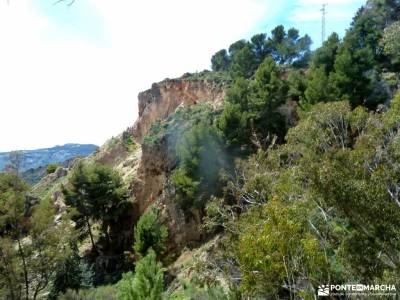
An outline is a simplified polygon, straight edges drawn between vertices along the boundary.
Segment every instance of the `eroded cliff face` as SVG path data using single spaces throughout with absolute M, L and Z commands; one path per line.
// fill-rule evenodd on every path
M 208 80 L 194 80 L 180 78 L 182 79 L 165 80 L 159 83 L 154 83 L 149 90 L 142 92 L 138 95 L 139 117 L 133 128 L 133 134 L 137 142 L 142 143 L 144 138 L 150 127 L 155 121 L 164 119 L 176 110 L 179 106 L 188 106 L 200 103 L 209 102 L 218 105 L 223 101 L 225 94 L 223 86 L 219 83 Z
M 142 155 L 136 178 L 132 185 L 132 189 L 139 207 L 141 213 L 160 196 L 162 195 L 167 177 L 168 172 L 175 167 L 174 159 L 167 141 L 168 137 L 163 138 L 155 144 L 151 144 L 142 143 L 152 124 L 158 120 L 163 121 L 180 107 L 185 107 L 203 103 L 210 103 L 215 106 L 220 105 L 225 97 L 225 91 L 223 85 L 210 80 L 194 80 L 182 78 L 172 80 L 168 79 L 158 83 L 154 83 L 150 89 L 139 94 L 138 97 L 139 117 L 132 128 L 131 133 L 137 142 L 141 145 L 142 151 Z
M 201 221 L 195 212 L 189 219 L 168 194 L 167 183 L 169 175 L 176 165 L 174 150 L 169 143 L 169 137 L 165 136 L 155 143 L 144 143 L 144 139 L 152 124 L 158 120 L 162 121 L 181 107 L 185 107 L 202 103 L 209 103 L 216 107 L 221 104 L 225 96 L 225 91 L 222 85 L 212 81 L 203 80 L 175 79 L 153 84 L 152 88 L 138 95 L 139 117 L 132 129 L 132 134 L 141 147 L 141 157 L 135 178 L 131 184 L 131 190 L 134 196 L 136 206 L 138 210 L 137 214 L 142 215 L 149 206 L 156 202 L 161 211 L 161 220 L 167 225 L 169 232 L 169 249 L 180 250 L 191 242 L 198 241 L 202 238 Z

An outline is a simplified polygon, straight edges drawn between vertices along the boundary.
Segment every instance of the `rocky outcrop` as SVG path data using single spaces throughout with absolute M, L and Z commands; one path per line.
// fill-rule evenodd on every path
M 207 103 L 217 106 L 221 104 L 225 95 L 224 87 L 219 83 L 208 80 L 193 80 L 186 78 L 167 80 L 153 84 L 152 88 L 138 95 L 139 117 L 130 132 L 141 146 L 142 153 L 137 173 L 131 185 L 131 190 L 134 196 L 138 215 L 143 214 L 148 207 L 154 203 L 161 209 L 161 220 L 167 225 L 169 232 L 169 243 L 168 248 L 178 250 L 193 242 L 198 241 L 202 238 L 201 219 L 195 213 L 190 217 L 186 216 L 168 193 L 168 180 L 170 173 L 176 165 L 175 156 L 175 146 L 168 134 L 164 135 L 154 143 L 144 143 L 143 140 L 152 124 L 158 120 L 163 121 L 179 107 Z
M 208 102 L 218 104 L 222 102 L 225 95 L 223 87 L 220 83 L 208 80 L 194 80 L 181 78 L 172 80 L 168 79 L 158 83 L 154 83 L 149 90 L 142 92 L 138 95 L 139 117 L 131 131 L 137 142 L 142 143 L 144 138 L 150 127 L 156 120 L 162 120 L 166 118 L 180 106 L 188 106 L 200 103 Z
M 154 83 L 150 89 L 139 94 L 138 99 L 139 117 L 134 125 L 130 130 L 136 141 L 141 144 L 142 150 L 142 155 L 136 179 L 132 184 L 132 188 L 139 208 L 141 213 L 162 194 L 167 177 L 168 172 L 175 167 L 175 162 L 166 136 L 155 144 L 150 145 L 142 142 L 152 124 L 158 120 L 163 120 L 176 111 L 177 108 L 183 106 L 189 106 L 201 103 L 211 103 L 216 106 L 222 103 L 225 93 L 223 86 L 219 83 L 208 80 L 193 80 L 186 78 L 168 79 L 158 83 Z
M 147 207 L 153 203 L 162 193 L 167 179 L 167 175 L 174 166 L 174 162 L 171 154 L 168 149 L 167 140 L 164 136 L 158 143 L 150 145 L 146 143 L 142 145 L 142 155 L 136 179 L 133 183 L 132 189 L 141 215 L 145 211 Z

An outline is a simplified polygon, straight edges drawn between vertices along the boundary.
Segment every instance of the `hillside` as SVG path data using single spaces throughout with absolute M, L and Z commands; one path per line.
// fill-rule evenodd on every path
M 22 150 L 23 156 L 22 166 L 20 171 L 24 172 L 30 169 L 36 169 L 47 165 L 53 163 L 60 163 L 75 157 L 84 157 L 89 155 L 97 149 L 97 145 L 87 144 L 71 144 L 73 143 L 60 146 L 56 146 L 51 148 L 38 149 L 34 150 Z M 0 152 L 0 171 L 4 170 L 5 167 L 10 163 L 9 158 L 9 152 Z
M 1 256 L 5 272 L 0 272 L 0 299 L 63 299 L 174 300 L 205 299 L 237 300 L 242 299 L 318 299 L 321 292 L 327 292 L 330 299 L 397 298 L 400 290 L 400 33 L 400 1 L 370 0 L 358 11 L 343 40 L 333 33 L 315 52 L 310 50 L 311 39 L 297 30 L 277 26 L 270 34 L 260 33 L 247 40 L 240 40 L 217 52 L 211 59 L 212 70 L 157 82 L 138 95 L 138 117 L 133 125 L 109 140 L 91 155 L 60 166 L 31 188 L 13 174 L 0 174 L 0 214 Z

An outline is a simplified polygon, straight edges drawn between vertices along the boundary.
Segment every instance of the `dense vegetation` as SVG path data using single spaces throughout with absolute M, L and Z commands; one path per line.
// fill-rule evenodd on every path
M 69 180 L 69 186 L 63 187 L 62 191 L 64 195 L 66 204 L 71 206 L 74 210 L 72 218 L 76 223 L 76 227 L 80 229 L 81 236 L 89 235 L 93 250 L 98 250 L 94 241 L 91 221 L 101 221 L 101 238 L 105 240 L 105 247 L 109 247 L 114 243 L 113 247 L 118 247 L 114 239 L 116 234 L 116 227 L 118 226 L 119 218 L 127 208 L 126 191 L 119 174 L 107 166 L 95 163 L 87 166 L 80 161 L 75 168 Z
M 129 200 L 129 187 L 117 171 L 98 162 L 77 162 L 62 189 L 67 208 L 61 216 L 56 216 L 50 199 L 33 198 L 29 187 L 18 177 L 17 161 L 9 173 L 0 175 L 0 297 L 8 299 L 32 299 L 43 297 L 60 299 L 314 299 L 316 288 L 322 284 L 366 283 L 400 284 L 400 94 L 400 2 L 396 0 L 370 0 L 358 11 L 343 40 L 334 32 L 315 52 L 310 50 L 311 39 L 306 35 L 301 37 L 298 30 L 277 26 L 269 37 L 264 33 L 234 43 L 226 50 L 220 50 L 211 59 L 212 71 L 190 76 L 189 80 L 204 79 L 221 81 L 228 86 L 223 106 L 198 105 L 179 109 L 165 120 L 155 122 L 144 140 L 144 147 L 166 146 L 166 155 L 171 162 L 164 195 L 180 209 L 185 218 L 199 218 L 204 228 L 204 243 L 216 235 L 220 241 L 213 251 L 213 261 L 207 261 L 211 267 L 200 266 L 174 289 L 171 282 L 177 282 L 167 270 L 176 254 L 168 244 L 170 236 L 156 201 L 137 219 L 128 218 L 135 203 Z M 127 132 L 122 137 L 125 149 L 134 150 L 136 145 Z M 47 173 L 55 172 L 55 166 L 50 166 Z
M 38 204 L 28 195 L 29 187 L 17 177 L 11 174 L 0 174 L 0 257 L 1 261 L 0 270 L 0 297 L 4 299 L 36 299 L 42 291 L 48 288 L 53 277 L 57 271 L 58 265 L 69 255 L 74 234 L 68 220 L 60 220 L 57 226 L 54 226 L 55 209 L 49 199 L 44 199 Z
M 229 228 L 229 243 L 235 243 L 232 259 L 236 260 L 242 274 L 242 289 L 246 294 L 270 298 L 281 296 L 294 297 L 302 295 L 312 298 L 316 285 L 327 283 L 366 282 L 377 282 L 388 281 L 398 284 L 399 264 L 399 245 L 395 237 L 399 232 L 399 204 L 397 191 L 399 187 L 399 135 L 400 117 L 399 110 L 400 96 L 392 101 L 392 108 L 384 113 L 377 114 L 360 107 L 352 111 L 347 101 L 316 105 L 296 127 L 289 130 L 286 143 L 282 145 L 273 145 L 266 151 L 260 150 L 240 165 L 242 178 L 229 187 L 236 201 L 230 204 L 226 201 L 222 201 L 224 209 L 213 210 L 213 206 L 222 204 L 210 204 L 209 209 L 210 222 L 217 227 L 221 225 Z M 238 222 L 229 214 L 238 208 L 240 217 Z

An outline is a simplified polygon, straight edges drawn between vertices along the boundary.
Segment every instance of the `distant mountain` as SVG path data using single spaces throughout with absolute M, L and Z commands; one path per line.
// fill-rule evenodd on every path
M 47 167 L 45 166 L 41 166 L 39 167 L 34 169 L 34 168 L 29 169 L 21 173 L 20 176 L 25 182 L 33 186 L 34 184 L 38 183 L 41 179 L 47 175 L 46 170 Z
M 41 179 L 47 175 L 47 165 L 43 166 L 41 166 L 37 168 L 31 168 L 25 171 L 21 172 L 20 176 L 24 181 L 33 186 L 34 185 L 40 181 Z M 77 157 L 75 157 L 60 163 L 55 164 L 60 167 L 68 168 L 73 164 L 74 160 Z
M 33 150 L 22 150 L 23 154 L 23 161 L 21 171 L 24 172 L 30 169 L 36 169 L 47 165 L 51 163 L 61 163 L 67 160 L 77 157 L 85 157 L 93 153 L 98 147 L 92 144 L 65 144 L 65 145 L 48 148 Z M 0 152 L 0 171 L 4 170 L 4 169 L 9 163 L 9 152 Z

